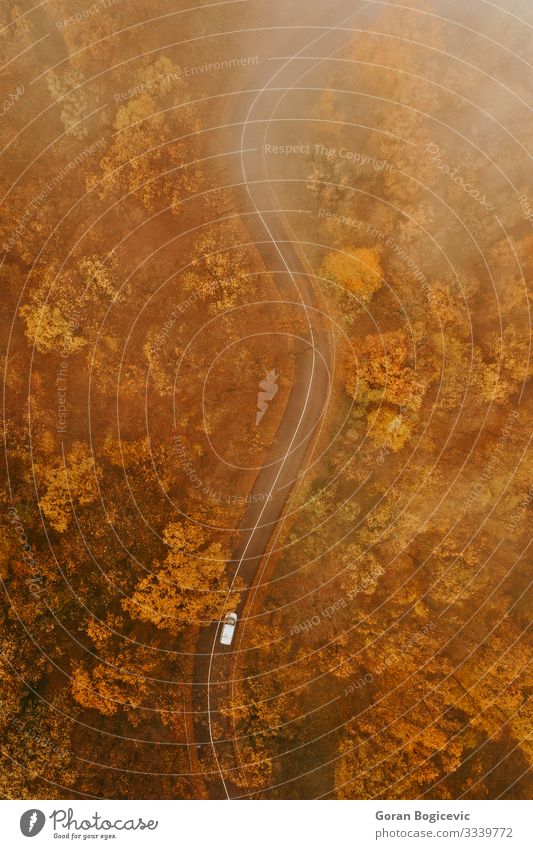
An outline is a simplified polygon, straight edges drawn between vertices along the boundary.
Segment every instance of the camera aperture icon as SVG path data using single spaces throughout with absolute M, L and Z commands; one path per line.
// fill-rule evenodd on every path
M 268 405 L 277 393 L 278 389 L 277 380 L 278 376 L 274 370 L 272 370 L 267 373 L 265 378 L 259 384 L 260 389 L 258 396 L 256 419 L 256 426 L 258 425 L 268 408 Z
M 20 819 L 20 829 L 23 835 L 29 837 L 37 836 L 44 827 L 46 820 L 45 814 L 38 809 L 29 809 L 23 813 Z

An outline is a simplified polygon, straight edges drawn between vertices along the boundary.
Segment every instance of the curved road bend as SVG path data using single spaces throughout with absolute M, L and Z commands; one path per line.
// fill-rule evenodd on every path
M 284 416 L 253 487 L 252 495 L 270 494 L 268 500 L 251 500 L 244 514 L 237 544 L 228 565 L 230 580 L 238 575 L 244 586 L 237 612 L 240 618 L 247 595 L 294 483 L 298 476 L 325 408 L 329 392 L 329 360 L 327 319 L 322 317 L 315 287 L 289 232 L 277 199 L 268 182 L 263 152 L 265 132 L 272 112 L 284 91 L 296 85 L 303 72 L 317 64 L 315 60 L 288 60 L 266 61 L 251 67 L 242 87 L 249 91 L 229 99 L 231 105 L 225 114 L 225 123 L 238 125 L 224 135 L 226 150 L 246 150 L 234 176 L 237 181 L 246 180 L 251 210 L 256 214 L 246 217 L 246 226 L 260 253 L 265 266 L 275 277 L 281 300 L 303 304 L 302 315 L 308 306 L 306 338 L 295 344 L 295 373 Z M 222 719 L 217 707 L 227 695 L 227 683 L 231 675 L 231 648 L 219 644 L 220 623 L 214 623 L 201 630 L 196 649 L 192 703 L 195 741 L 204 764 L 210 798 L 231 798 L 242 793 L 219 769 L 219 755 L 232 756 L 231 741 L 225 733 L 217 740 Z M 268 31 L 268 56 L 300 57 L 333 55 L 347 43 L 351 33 L 331 30 L 332 21 L 349 28 L 351 18 L 368 4 L 362 3 L 354 10 L 354 0 L 346 0 L 313 10 L 293 4 L 274 25 L 288 28 Z M 316 30 L 307 27 L 324 27 Z

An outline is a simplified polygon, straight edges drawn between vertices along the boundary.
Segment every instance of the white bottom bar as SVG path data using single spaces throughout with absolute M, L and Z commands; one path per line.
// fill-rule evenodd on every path
M 467 802 L 433 801 L 398 801 L 386 802 L 364 801 L 279 801 L 143 801 L 10 801 L 1 801 L 2 843 L 7 847 L 32 845 L 36 847 L 68 845 L 187 847 L 194 849 L 278 849 L 289 849 L 293 846 L 306 849 L 387 847 L 432 848 L 477 849 L 488 846 L 504 849 L 529 849 L 533 846 L 532 831 L 532 803 L 525 801 L 471 801 Z M 33 836 L 36 844 L 29 843 Z

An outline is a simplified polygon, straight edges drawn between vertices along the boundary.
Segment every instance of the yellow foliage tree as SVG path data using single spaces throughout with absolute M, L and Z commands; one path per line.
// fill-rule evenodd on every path
M 63 532 L 67 529 L 71 512 L 76 505 L 83 506 L 90 504 L 96 500 L 98 492 L 95 476 L 101 472 L 99 467 L 95 465 L 94 458 L 88 445 L 80 442 L 75 442 L 69 452 L 65 463 L 61 459 L 45 465 L 36 464 L 36 472 L 42 479 L 46 488 L 46 493 L 40 500 L 40 507 L 49 520 L 51 525 L 59 532 Z
M 423 386 L 417 373 L 407 364 L 412 355 L 412 349 L 403 330 L 366 336 L 362 343 L 355 339 L 353 346 L 356 358 L 356 365 L 351 358 L 346 365 L 346 386 L 350 395 L 357 400 L 385 401 L 415 410 L 419 408 L 423 391 Z
M 58 307 L 46 304 L 41 305 L 33 303 L 21 307 L 20 313 L 26 324 L 26 336 L 37 349 L 41 353 L 55 352 L 59 354 L 62 350 L 67 349 L 69 353 L 75 353 L 86 344 L 86 340 L 80 336 L 74 336 L 74 329 L 71 322 Z
M 385 446 L 394 452 L 400 450 L 406 443 L 411 435 L 412 423 L 404 417 L 395 412 L 392 408 L 382 406 L 369 413 L 367 417 L 367 421 L 369 433 L 374 443 L 379 446 Z
M 131 657 L 131 652 L 125 651 L 112 658 L 109 664 L 97 663 L 91 671 L 87 670 L 83 663 L 74 663 L 71 685 L 72 693 L 76 702 L 84 707 L 94 709 L 106 716 L 113 716 L 120 710 L 126 710 L 131 723 L 135 725 L 140 722 L 142 705 L 152 705 L 153 684 L 148 674 L 155 668 L 153 659 L 147 650 L 141 650 L 137 645 L 135 655 Z
M 379 257 L 371 250 L 367 248 L 347 249 L 328 253 L 322 265 L 321 269 L 323 276 L 366 301 L 370 300 L 375 292 L 380 288 L 383 282 L 383 273 Z
M 163 538 L 169 548 L 169 552 L 162 565 L 156 564 L 154 572 L 140 580 L 131 598 L 123 601 L 123 606 L 133 617 L 155 625 L 176 634 L 190 622 L 196 624 L 220 618 L 225 611 L 225 605 L 233 609 L 238 598 L 238 587 L 229 594 L 229 585 L 226 573 L 226 556 L 219 542 L 209 543 L 203 530 L 197 525 L 187 521 L 168 524 Z
M 163 198 L 174 212 L 178 212 L 183 196 L 195 190 L 202 176 L 201 168 L 195 162 L 194 150 L 196 142 L 193 133 L 187 133 L 185 129 L 194 129 L 194 123 L 183 109 L 176 113 L 162 109 L 160 97 L 171 90 L 175 93 L 183 90 L 184 84 L 177 67 L 167 58 L 158 59 L 152 71 L 144 67 L 144 76 L 137 85 L 125 92 L 125 101 L 118 109 L 114 124 L 117 131 L 109 148 L 100 163 L 104 175 L 103 182 L 100 175 L 88 177 L 88 189 L 97 188 L 102 198 L 115 190 L 123 194 L 133 192 L 148 211 L 155 211 Z M 189 136 L 184 142 L 174 141 L 181 134 Z M 175 119 L 177 113 L 182 124 L 180 128 L 176 128 Z

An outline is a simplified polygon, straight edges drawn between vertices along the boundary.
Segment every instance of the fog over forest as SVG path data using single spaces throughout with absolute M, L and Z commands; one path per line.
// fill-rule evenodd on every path
M 327 0 L 229 0 L 220 3 L 146 0 L 6 0 L 0 11 L 1 262 L 4 468 L 0 535 L 1 795 L 3 799 L 238 799 L 492 800 L 531 798 L 531 526 L 533 499 L 531 440 L 531 282 L 533 271 L 532 4 L 527 0 Z

